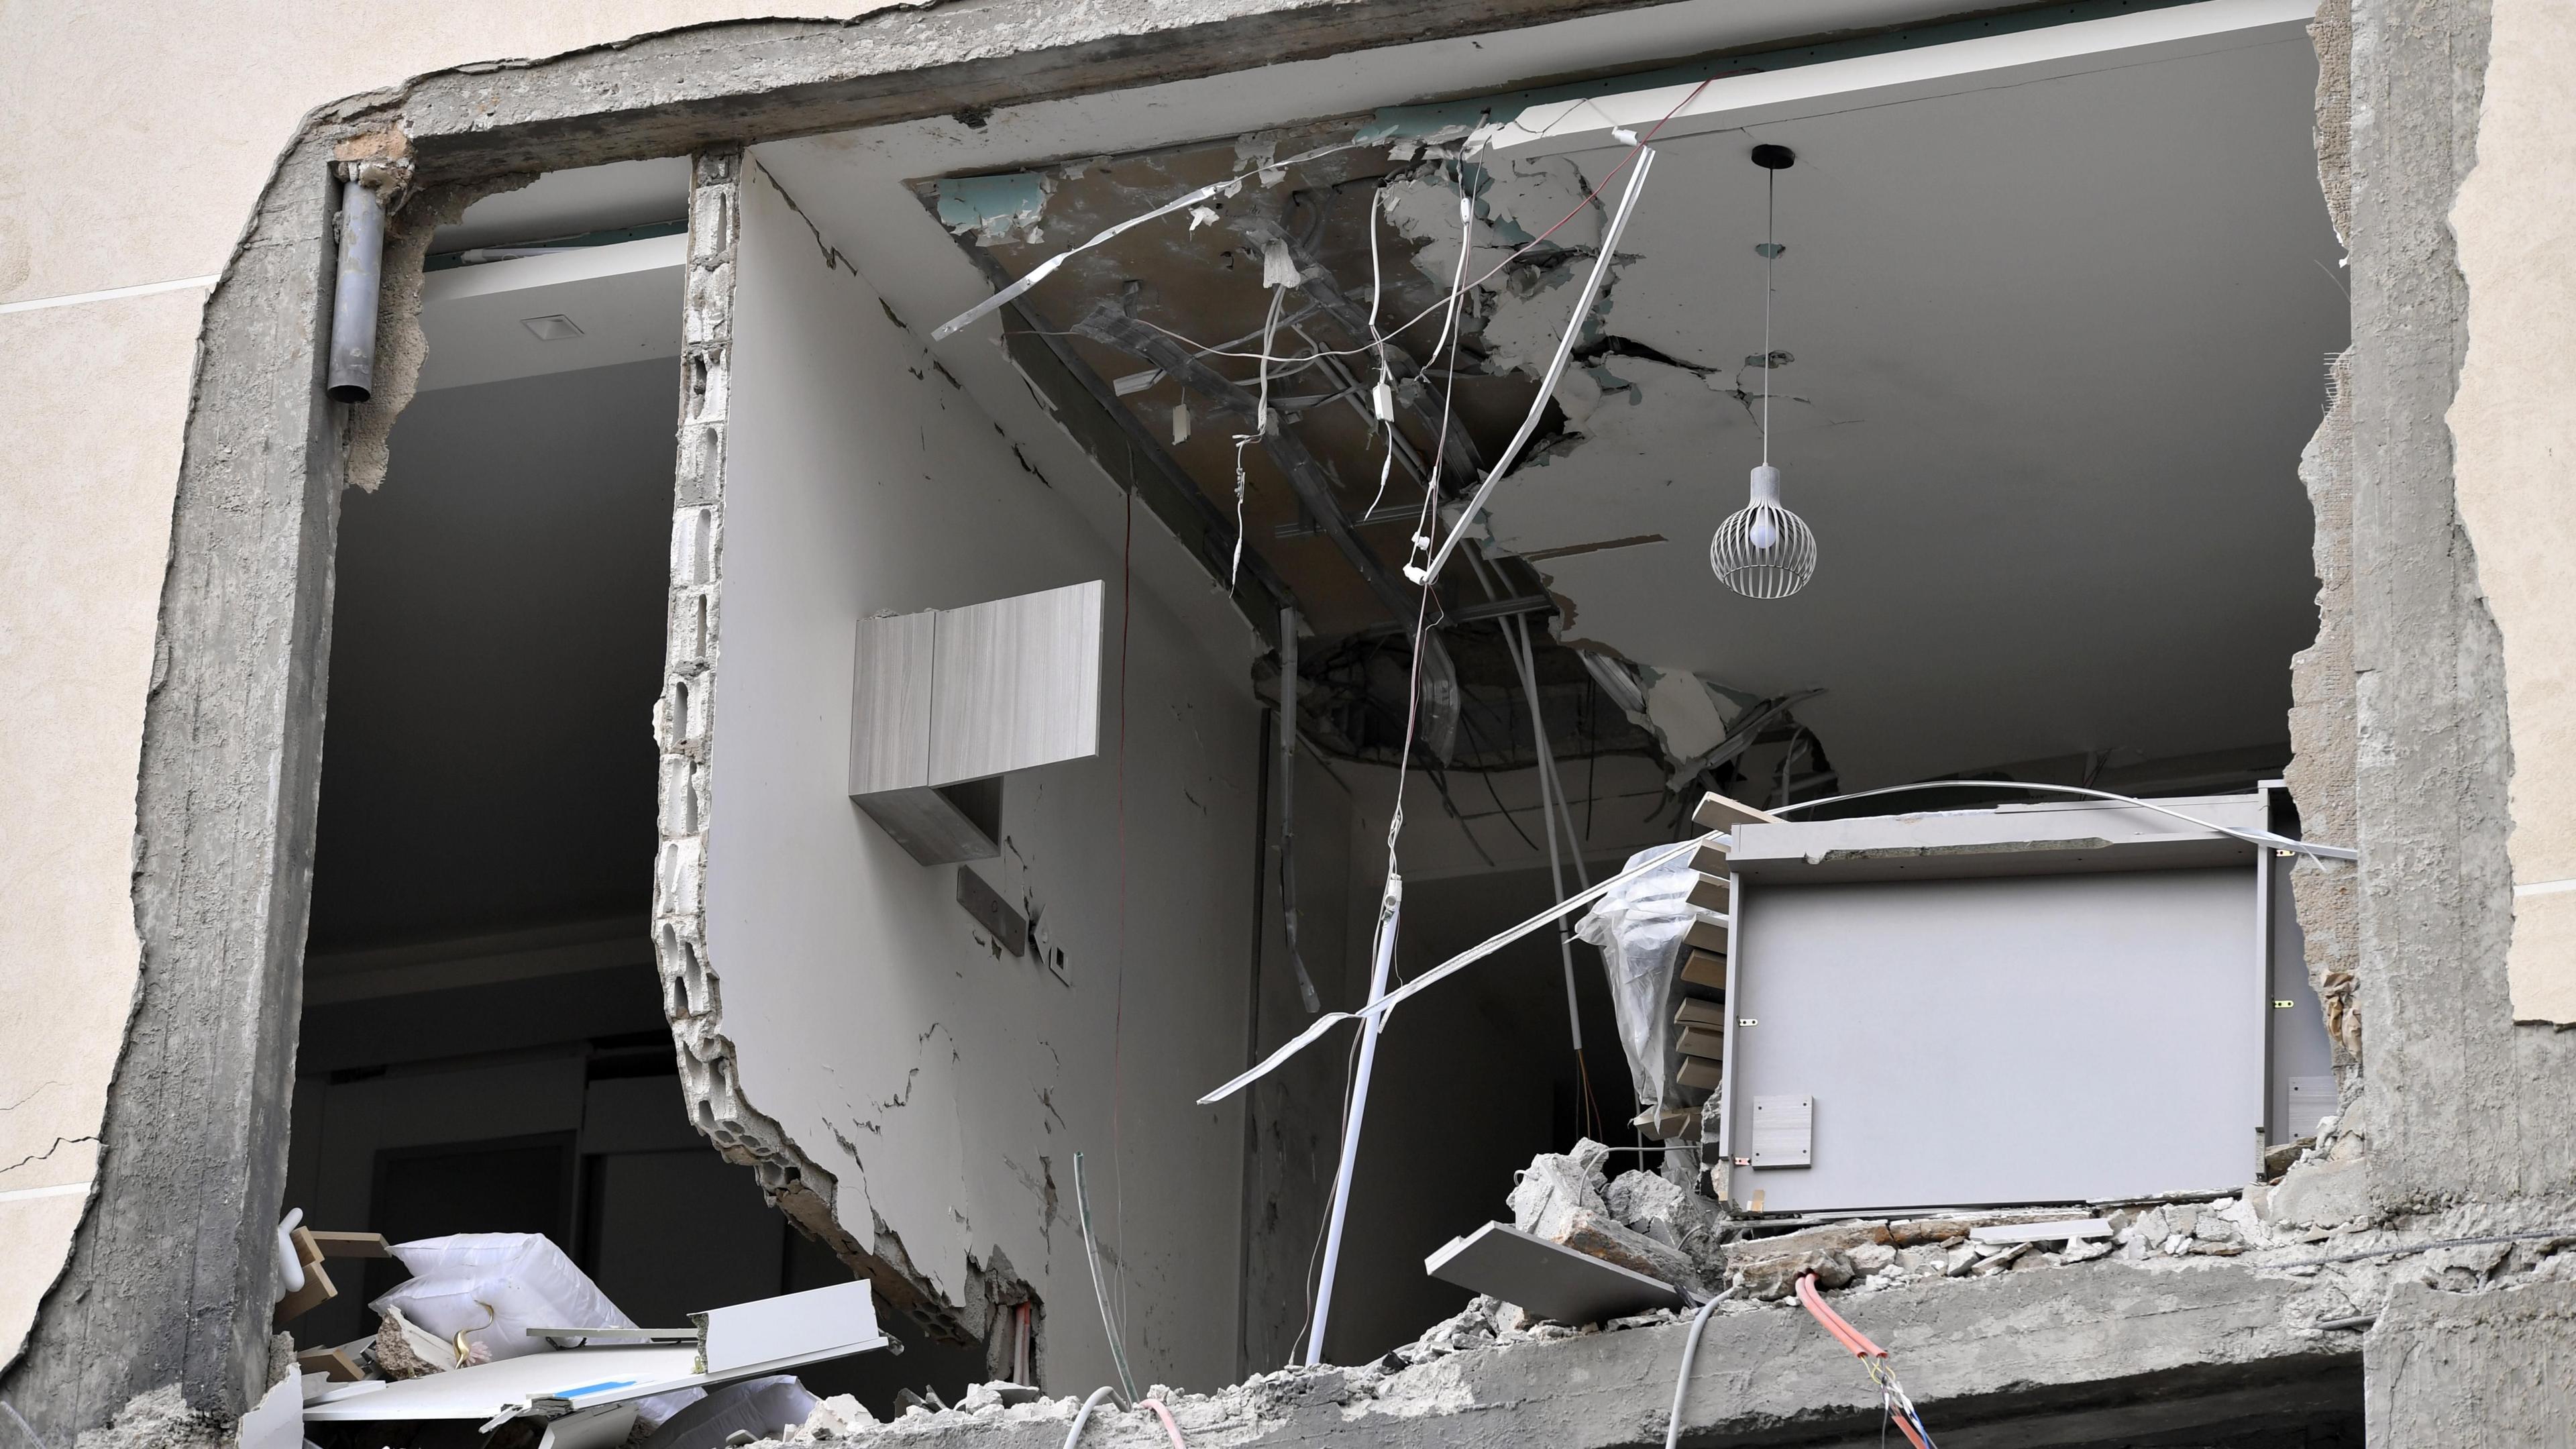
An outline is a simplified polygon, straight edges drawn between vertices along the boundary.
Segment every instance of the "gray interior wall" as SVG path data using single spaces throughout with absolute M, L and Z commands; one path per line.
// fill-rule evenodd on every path
M 416 397 L 398 424 L 385 483 L 344 499 L 334 611 L 334 649 L 309 948 L 321 951 L 615 915 L 634 916 L 640 955 L 650 891 L 655 757 L 649 714 L 661 680 L 662 610 L 673 462 L 669 431 L 679 369 L 667 358 L 432 391 Z
M 1284 1366 L 1302 1339 L 1314 1252 L 1335 1169 L 1346 1054 L 1316 1049 L 1296 1059 L 1246 1092 L 1250 1129 L 1244 1200 L 1245 1232 L 1241 1373 Z M 1326 1010 L 1346 1009 L 1366 995 L 1366 958 L 1348 950 L 1350 917 L 1367 911 L 1374 897 L 1353 894 L 1353 805 L 1347 786 L 1310 755 L 1300 750 L 1294 780 L 1296 905 L 1299 915 L 1299 955 Z M 1264 1056 L 1303 1030 L 1309 1021 L 1284 936 L 1278 821 L 1282 800 L 1281 771 L 1273 755 L 1269 820 L 1261 856 L 1264 872 L 1261 969 L 1249 1060 Z
M 1114 684 L 1101 756 L 1006 777 L 1002 858 L 970 864 L 1066 953 L 1064 977 L 996 949 L 954 900 L 956 867 L 923 868 L 846 798 L 852 643 L 861 615 L 965 604 L 1093 579 L 1120 579 L 1120 550 L 1014 456 L 1010 442 L 929 360 L 868 285 L 752 162 L 740 180 L 720 543 L 723 590 L 706 804 L 705 945 L 742 1094 L 832 1181 L 838 1224 L 982 1328 L 969 1286 L 1004 1256 L 1047 1305 L 1045 1378 L 1057 1388 L 1111 1375 L 1073 1215 L 1073 1154 L 1086 1154 L 1107 1267 L 1127 1303 L 1128 1348 L 1140 1380 L 1215 1384 L 1233 1373 L 1242 1127 L 1238 1108 L 1197 1108 L 1191 1099 L 1238 1069 L 1245 1019 L 1258 714 L 1243 678 L 1215 671 L 1156 597 L 1136 596 L 1128 641 L 1123 782 Z M 1115 601 L 1109 633 L 1114 680 L 1121 652 Z
M 1446 1242 L 1492 1220 L 1510 1221 L 1506 1198 L 1533 1154 L 1567 1149 L 1585 1131 L 1566 1012 L 1563 966 L 1552 934 L 1542 932 L 1498 952 L 1398 1011 L 1381 1037 L 1327 1345 L 1327 1361 L 1352 1365 L 1378 1358 L 1466 1304 L 1467 1292 L 1426 1276 L 1422 1260 Z M 1552 896 L 1544 868 L 1408 879 L 1396 968 L 1409 979 L 1524 918 Z M 1626 1078 L 1597 951 L 1579 942 L 1573 948 L 1594 1089 L 1607 1124 L 1594 1134 L 1621 1146 L 1638 1142 L 1626 1122 Z M 1364 828 L 1353 893 L 1362 930 L 1371 920 L 1384 858 L 1382 824 Z M 1613 1174 L 1652 1159 L 1624 1151 L 1611 1159 Z

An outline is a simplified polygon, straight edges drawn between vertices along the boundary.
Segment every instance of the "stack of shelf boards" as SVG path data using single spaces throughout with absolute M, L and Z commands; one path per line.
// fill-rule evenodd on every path
M 1682 1059 L 1676 1079 L 1686 1086 L 1715 1089 L 1723 1083 L 1730 890 L 1728 850 L 1712 841 L 1699 847 L 1691 862 L 1698 876 L 1688 900 L 1705 913 L 1685 938 L 1685 955 L 1678 973 L 1685 993 L 1677 1005 L 1673 1024 L 1680 1030 L 1675 1044 Z M 1778 822 L 1779 817 L 1712 792 L 1694 810 L 1694 819 L 1705 828 L 1731 830 L 1742 823 Z

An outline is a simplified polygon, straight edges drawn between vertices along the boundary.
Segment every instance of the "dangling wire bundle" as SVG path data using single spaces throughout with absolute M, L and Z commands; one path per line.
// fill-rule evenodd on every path
M 1916 1449 L 1934 1449 L 1932 1438 L 1889 1363 L 1887 1352 L 1863 1335 L 1823 1301 L 1815 1286 L 1815 1275 L 1809 1272 L 1798 1279 L 1795 1290 L 1800 1303 L 1821 1326 L 1860 1359 L 1866 1371 L 1882 1393 L 1883 1412 Z

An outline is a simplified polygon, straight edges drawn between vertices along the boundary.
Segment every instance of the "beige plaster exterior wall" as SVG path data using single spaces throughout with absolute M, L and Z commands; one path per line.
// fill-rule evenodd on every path
M 433 7 L 364 5 L 345 0 L 95 5 L 62 0 L 0 0 L 0 404 L 0 745 L 0 862 L 11 878 L 11 909 L 0 913 L 0 1311 L 0 1365 L 16 1356 L 42 1295 L 62 1266 L 94 1173 L 94 1147 L 135 987 L 139 952 L 129 889 L 140 738 L 201 311 L 281 153 L 309 110 L 451 65 L 543 56 L 695 23 L 742 18 L 846 18 L 883 0 L 781 6 L 776 0 L 459 0 Z
M 2561 0 L 2494 0 L 2493 37 L 2478 136 L 2477 162 L 2451 213 L 2468 292 L 2469 345 L 2449 423 L 2455 440 L 2459 506 L 2503 645 L 2512 754 L 2510 856 L 2517 899 L 2508 977 L 2516 1020 L 2576 1024 L 2576 402 L 2576 135 L 2576 109 L 2568 106 L 2568 77 L 2576 74 L 2576 9 Z

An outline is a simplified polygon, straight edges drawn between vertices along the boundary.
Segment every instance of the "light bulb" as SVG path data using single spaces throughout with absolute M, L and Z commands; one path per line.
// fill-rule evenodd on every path
M 1816 542 L 1805 522 L 1780 502 L 1780 470 L 1765 464 L 1752 470 L 1748 503 L 1723 522 L 1712 539 L 1708 558 L 1713 571 L 1728 588 L 1753 599 L 1777 600 L 1798 592 L 1811 579 L 1816 563 Z

